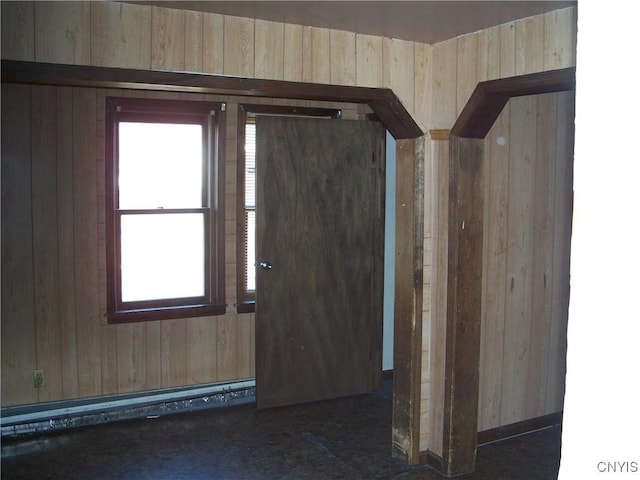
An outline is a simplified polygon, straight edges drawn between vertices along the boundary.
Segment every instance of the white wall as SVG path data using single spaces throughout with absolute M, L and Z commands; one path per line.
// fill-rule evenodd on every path
M 566 390 L 562 442 L 560 480 L 640 477 L 640 472 L 640 328 L 640 310 L 638 304 L 640 293 L 640 160 L 637 113 L 640 109 L 637 88 L 637 20 L 640 9 L 637 3 L 625 1 L 580 2 L 578 18 L 575 173 L 574 186 L 575 197 L 573 226 Z

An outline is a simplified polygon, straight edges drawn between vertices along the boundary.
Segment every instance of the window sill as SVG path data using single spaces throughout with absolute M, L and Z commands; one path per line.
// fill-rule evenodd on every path
M 251 301 L 247 301 L 236 305 L 237 313 L 254 313 L 255 311 L 255 301 L 253 300 Z
M 128 310 L 121 310 L 107 314 L 107 319 L 109 324 L 162 320 L 186 318 L 205 316 L 222 315 L 226 313 L 226 304 L 205 304 L 203 305 L 193 305 L 178 307 L 155 308 Z

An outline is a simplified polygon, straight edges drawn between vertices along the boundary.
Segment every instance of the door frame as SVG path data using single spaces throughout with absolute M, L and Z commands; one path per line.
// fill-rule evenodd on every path
M 2 59 L 2 82 L 7 83 L 184 92 L 237 96 L 354 103 L 368 106 L 396 140 L 396 214 L 394 344 L 393 427 L 392 449 L 394 454 L 412 464 L 419 463 L 420 385 L 421 387 L 423 230 L 424 218 L 423 186 L 424 170 L 424 133 L 391 89 L 319 84 L 192 73 L 152 71 L 147 70 L 20 61 Z

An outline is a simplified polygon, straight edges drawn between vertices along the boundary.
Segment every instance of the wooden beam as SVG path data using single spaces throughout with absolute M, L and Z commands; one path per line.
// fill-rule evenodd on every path
M 422 338 L 423 245 L 424 205 L 424 140 L 402 140 L 397 142 L 396 237 L 394 351 L 393 442 L 393 454 L 412 464 L 419 463 L 419 442 Z
M 255 97 L 263 97 L 367 104 L 396 139 L 418 138 L 423 135 L 422 131 L 391 89 L 321 84 L 225 76 L 210 74 L 167 71 L 156 71 L 120 68 L 56 64 L 7 60 L 2 60 L 2 82 L 107 88 L 119 88 L 186 92 Z
M 450 153 L 448 265 L 446 347 L 445 370 L 445 413 L 443 435 L 443 473 L 452 476 L 473 472 L 475 465 L 478 407 L 481 310 L 482 295 L 483 223 L 483 141 L 476 139 L 462 139 L 452 135 L 450 139 Z
M 502 110 L 511 97 L 534 95 L 575 89 L 575 67 L 568 68 L 481 82 L 476 87 L 453 127 L 450 133 L 462 138 L 477 138 L 481 139 L 486 136 Z

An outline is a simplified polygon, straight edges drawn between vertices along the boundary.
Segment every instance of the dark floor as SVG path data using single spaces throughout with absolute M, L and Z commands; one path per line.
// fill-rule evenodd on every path
M 258 411 L 251 405 L 168 415 L 160 418 L 126 421 L 19 440 L 2 440 L 1 480 L 18 479 L 172 479 L 301 479 L 441 479 L 439 475 L 427 466 L 412 467 L 391 456 L 391 385 L 388 381 L 378 393 L 306 405 Z M 557 478 L 560 452 L 560 432 L 558 427 L 484 446 L 478 448 L 476 473 L 459 478 L 478 480 L 541 480 Z

